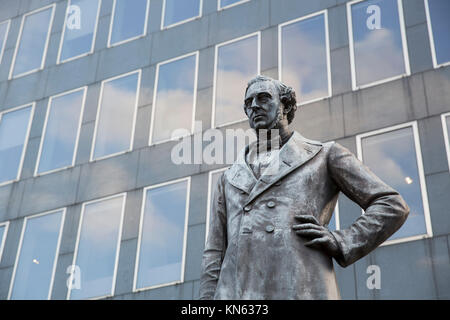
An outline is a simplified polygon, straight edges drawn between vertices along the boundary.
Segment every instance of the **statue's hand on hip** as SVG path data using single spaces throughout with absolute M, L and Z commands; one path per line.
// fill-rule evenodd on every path
M 297 235 L 311 240 L 305 244 L 305 246 L 325 251 L 328 255 L 332 257 L 336 257 L 339 253 L 339 247 L 336 239 L 326 227 L 322 226 L 319 222 L 314 216 L 310 215 L 299 215 L 294 217 L 299 221 L 299 224 L 294 224 L 293 229 Z

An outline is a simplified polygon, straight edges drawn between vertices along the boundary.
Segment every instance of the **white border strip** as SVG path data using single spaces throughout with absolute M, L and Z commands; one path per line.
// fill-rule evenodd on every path
M 150 186 L 143 189 L 143 193 L 139 226 L 138 244 L 137 248 L 133 281 L 133 286 L 132 293 L 178 284 L 184 283 L 185 264 L 186 258 L 187 236 L 188 230 L 189 208 L 190 202 L 191 177 L 190 176 Z M 137 281 L 139 269 L 139 262 L 142 238 L 144 217 L 147 191 L 153 189 L 177 183 L 187 181 L 185 212 L 185 220 L 184 233 L 182 255 L 182 260 L 180 280 L 174 281 L 169 283 L 165 283 L 141 288 L 137 288 Z
M 447 156 L 448 164 L 449 172 L 450 170 L 450 140 L 449 133 L 450 129 L 447 125 L 447 118 L 449 118 L 450 120 L 450 112 L 441 115 L 442 124 L 445 143 L 445 147 Z
M 357 152 L 359 161 L 363 161 L 362 138 L 368 137 L 394 131 L 405 128 L 411 127 L 412 129 L 416 155 L 417 167 L 421 192 L 425 223 L 427 234 L 418 235 L 397 239 L 385 241 L 381 246 L 411 241 L 419 239 L 429 238 L 433 236 L 432 229 L 429 207 L 426 184 L 423 166 L 422 155 L 418 130 L 417 121 L 413 121 L 373 131 L 362 134 L 356 136 L 357 144 Z M 361 214 L 364 214 L 363 209 Z

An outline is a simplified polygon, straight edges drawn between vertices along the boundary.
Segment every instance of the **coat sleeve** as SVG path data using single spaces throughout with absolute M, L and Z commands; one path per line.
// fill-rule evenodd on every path
M 353 155 L 350 151 L 335 142 L 330 148 L 327 161 L 328 169 L 332 179 L 344 194 L 366 211 L 349 228 L 332 232 L 338 243 L 340 250 L 340 255 L 334 258 L 343 267 L 348 266 L 369 253 L 381 244 L 400 228 L 405 221 L 409 213 L 409 208 L 399 193 L 384 183 L 366 166 Z
M 215 187 L 212 205 L 210 213 L 209 231 L 203 255 L 202 266 L 202 272 L 200 282 L 200 290 L 199 295 L 201 300 L 213 299 L 219 277 L 222 264 L 227 246 L 227 218 L 225 202 L 224 187 L 224 177 L 223 173 Z

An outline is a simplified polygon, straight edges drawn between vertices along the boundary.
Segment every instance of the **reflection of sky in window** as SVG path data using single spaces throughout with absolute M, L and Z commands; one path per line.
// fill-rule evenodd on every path
M 27 222 L 15 276 L 11 299 L 28 299 L 39 300 L 48 298 L 58 242 L 59 233 L 62 221 L 62 211 L 61 211 L 29 219 Z
M 371 0 L 358 3 L 351 6 L 352 12 L 352 24 L 354 44 L 354 50 L 356 77 L 356 83 L 358 86 L 396 76 L 405 73 L 405 68 L 399 19 L 397 0 Z M 369 30 L 366 23 L 371 15 L 366 12 L 368 6 L 375 5 L 380 6 L 381 29 Z
M 147 0 L 135 0 L 131 1 L 127 0 L 116 0 L 114 16 L 111 38 L 111 44 L 117 43 L 144 34 L 144 30 L 147 7 Z
M 165 26 L 169 26 L 176 23 L 181 22 L 190 18 L 196 17 L 200 15 L 200 0 L 165 0 L 164 25 Z
M 282 80 L 297 91 L 299 102 L 306 101 L 328 96 L 328 82 L 327 63 L 326 40 L 324 14 L 320 15 L 282 27 Z
M 6 41 L 7 36 L 8 22 L 9 21 L 4 21 L 6 22 L 0 23 L 0 64 L 2 60 L 2 53 L 4 49 L 4 45 Z
M 108 295 L 112 293 L 113 277 L 116 260 L 116 255 L 118 248 L 117 243 L 120 236 L 119 231 L 122 210 L 122 206 L 124 199 L 123 195 L 109 199 L 92 203 L 86 205 L 83 215 L 81 230 L 76 261 L 74 264 L 79 266 L 81 275 L 81 289 L 72 289 L 70 299 L 84 299 Z
M 179 129 L 185 129 L 191 132 L 192 124 L 192 116 L 194 100 L 196 62 L 196 55 L 192 55 L 187 57 L 164 64 L 160 65 L 158 78 L 153 125 L 152 142 L 156 142 L 170 139 L 173 131 Z
M 17 177 L 23 151 L 32 108 L 30 106 L 14 111 L 2 114 L 0 122 L 0 183 L 16 179 Z
M 410 127 L 368 137 L 362 139 L 363 160 L 379 178 L 391 186 L 400 193 L 410 208 L 410 213 L 405 223 L 394 235 L 390 237 L 390 240 L 410 236 L 425 234 L 426 230 L 418 168 L 416 157 L 416 152 L 412 128 Z
M 258 35 L 250 37 L 225 45 L 219 47 L 217 57 L 216 93 L 215 102 L 215 126 L 219 126 L 228 123 L 241 120 L 246 118 L 243 108 L 243 104 L 246 86 L 248 81 L 258 74 Z
M 436 53 L 437 64 L 442 64 L 450 61 L 450 39 L 449 35 L 450 31 L 450 1 L 446 0 L 428 0 L 431 22 Z
M 62 61 L 90 52 L 93 45 L 93 40 L 98 10 L 99 0 L 71 0 L 71 6 L 78 6 L 80 9 L 80 29 L 73 28 L 71 29 L 66 26 L 69 21 L 69 26 L 73 24 L 72 20 L 74 15 L 74 10 L 67 15 L 61 54 L 60 60 Z
M 76 91 L 53 99 L 50 108 L 47 125 L 45 133 L 39 165 L 38 173 L 45 172 L 72 165 L 73 158 L 78 131 L 79 123 L 81 112 L 84 90 Z
M 46 42 L 51 16 L 53 7 L 40 11 L 25 17 L 22 32 L 15 62 L 13 75 L 18 75 L 36 69 L 40 69 L 43 58 Z
M 136 287 L 143 288 L 160 284 L 169 283 L 180 279 L 182 263 L 186 205 L 187 181 L 180 182 L 148 190 L 146 194 L 145 205 L 139 256 L 139 266 Z
M 99 114 L 95 144 L 94 159 L 125 151 L 130 148 L 131 139 L 136 106 L 136 93 L 139 74 L 134 73 L 129 75 L 109 81 L 103 83 L 103 91 Z
M 220 2 L 220 7 L 222 8 L 239 2 L 241 2 L 244 0 L 219 0 Z

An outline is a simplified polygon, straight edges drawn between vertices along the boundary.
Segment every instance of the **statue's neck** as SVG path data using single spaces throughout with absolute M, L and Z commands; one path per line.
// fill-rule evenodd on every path
M 257 143 L 259 148 L 267 150 L 271 150 L 272 146 L 276 148 L 281 148 L 285 144 L 286 144 L 294 132 L 288 128 L 290 127 L 282 127 L 280 128 L 265 131 L 264 134 L 260 134 L 257 130 Z

